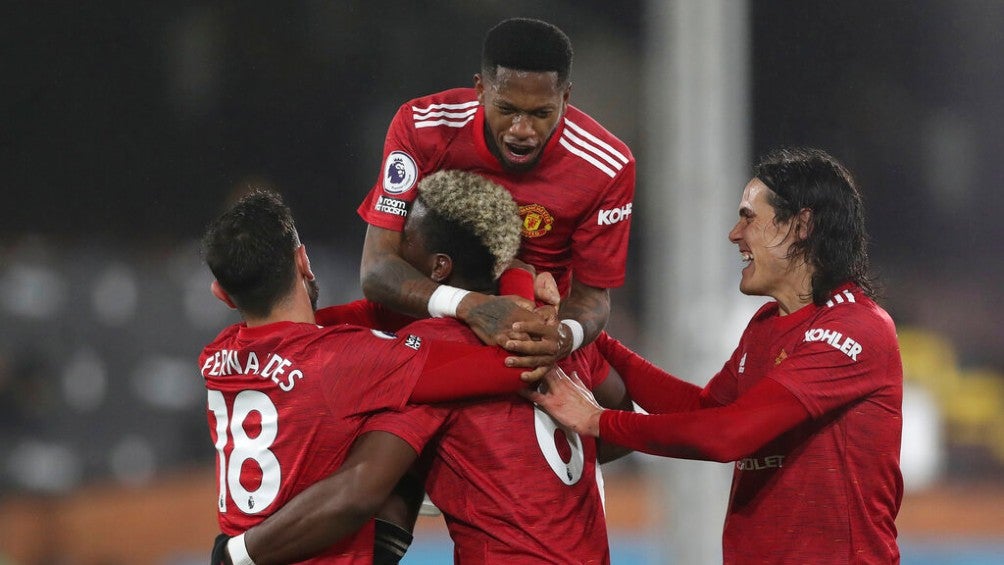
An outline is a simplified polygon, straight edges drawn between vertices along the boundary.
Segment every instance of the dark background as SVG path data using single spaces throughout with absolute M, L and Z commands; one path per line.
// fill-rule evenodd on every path
M 637 1 L 461 2 L 189 2 L 5 3 L 0 18 L 3 123 L 0 127 L 0 183 L 4 215 L 0 227 L 0 338 L 0 439 L 28 449 L 16 458 L 51 462 L 53 445 L 78 454 L 68 476 L 35 488 L 51 489 L 110 472 L 136 478 L 169 464 L 209 460 L 198 382 L 188 385 L 199 346 L 228 320 L 209 297 L 195 242 L 205 225 L 238 189 L 252 182 L 274 186 L 286 194 L 331 302 L 358 296 L 355 271 L 365 226 L 354 210 L 376 178 L 385 130 L 397 106 L 415 96 L 473 83 L 485 31 L 504 17 L 526 15 L 551 20 L 570 35 L 576 50 L 572 100 L 625 140 L 639 157 L 659 154 L 643 146 L 646 128 L 639 94 L 647 42 L 642 33 L 646 4 Z M 866 194 L 874 264 L 885 283 L 885 303 L 900 325 L 935 331 L 952 345 L 954 366 L 1004 371 L 1002 307 L 1002 108 L 1004 2 L 757 1 L 750 2 L 753 156 L 782 144 L 825 147 L 855 171 Z M 627 286 L 615 292 L 615 318 L 630 319 L 647 303 L 636 273 L 644 238 L 634 229 Z M 34 474 L 11 463 L 0 474 L 6 485 L 33 487 L 22 478 Z M 639 179 L 638 191 L 675 190 L 672 177 L 655 182 Z M 143 422 L 123 438 L 123 418 Z M 639 220 L 659 212 L 635 208 Z

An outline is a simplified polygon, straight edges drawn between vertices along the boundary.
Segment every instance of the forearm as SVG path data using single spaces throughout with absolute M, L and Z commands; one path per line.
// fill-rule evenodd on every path
M 412 403 L 430 403 L 451 401 L 474 397 L 514 393 L 526 387 L 526 383 L 522 380 L 523 369 L 506 367 L 505 360 L 509 355 L 502 348 L 431 340 L 424 346 L 429 348 L 429 355 L 418 381 L 413 389 L 409 399 Z
M 430 298 L 439 285 L 421 273 L 400 257 L 390 254 L 380 255 L 380 260 L 366 262 L 362 265 L 360 281 L 363 292 L 367 299 L 384 305 L 398 312 L 417 318 L 425 318 L 429 316 L 428 304 Z
M 595 343 L 607 361 L 619 374 L 632 399 L 648 413 L 659 414 L 694 410 L 701 407 L 701 387 L 682 380 L 654 365 L 607 334 L 603 334 Z
M 799 401 L 781 385 L 770 379 L 764 379 L 735 403 L 727 406 L 678 413 L 649 415 L 609 410 L 602 413 L 599 420 L 599 437 L 604 440 L 650 454 L 681 458 L 724 462 L 733 461 L 753 453 L 771 440 L 810 418 L 809 414 Z
M 346 482 L 321 481 L 308 488 L 263 522 L 245 533 L 245 542 L 249 554 L 257 565 L 277 565 L 304 560 L 317 555 L 338 541 L 357 531 L 375 514 L 383 499 L 367 500 L 365 496 L 359 496 L 359 489 L 354 486 L 364 478 L 357 475 L 367 473 L 365 466 L 351 471 L 357 476 Z
M 581 326 L 583 332 L 581 346 L 592 342 L 605 327 L 609 319 L 610 311 L 610 301 L 609 290 L 590 286 L 573 281 L 569 296 L 562 300 L 559 309 L 559 319 L 571 319 L 577 321 Z

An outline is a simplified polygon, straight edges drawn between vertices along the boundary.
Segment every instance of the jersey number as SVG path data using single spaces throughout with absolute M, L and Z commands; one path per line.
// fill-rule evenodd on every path
M 559 479 L 567 485 L 572 485 L 578 482 L 582 476 L 584 464 L 584 454 L 580 436 L 573 432 L 567 432 L 558 426 L 557 422 L 537 406 L 534 406 L 535 430 L 539 446 L 546 460 Z
M 213 412 L 216 423 L 216 440 L 215 445 L 219 458 L 219 486 L 218 509 L 221 514 L 227 512 L 227 494 L 244 514 L 257 514 L 269 506 L 276 498 L 279 492 L 281 471 L 278 459 L 270 449 L 277 436 L 278 428 L 278 413 L 271 399 L 262 392 L 250 390 L 241 391 L 234 399 L 232 418 L 228 417 L 228 410 L 225 398 L 220 391 L 208 390 L 208 408 Z M 241 482 L 242 467 L 250 460 L 261 470 L 261 483 L 255 490 L 248 490 Z M 245 428 L 248 416 L 254 412 L 260 417 L 260 432 L 251 438 Z M 233 447 L 228 463 L 225 449 L 232 435 Z

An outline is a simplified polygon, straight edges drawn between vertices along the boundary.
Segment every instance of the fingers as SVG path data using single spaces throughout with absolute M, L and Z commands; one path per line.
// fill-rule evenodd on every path
M 536 404 L 538 404 L 543 401 L 544 394 L 535 390 L 529 388 L 519 391 L 519 394 L 528 400 Z
M 538 306 L 534 311 L 549 324 L 557 324 L 558 320 L 558 309 L 552 305 Z
M 534 282 L 534 289 L 536 298 L 542 302 L 556 306 L 560 303 L 560 296 L 555 279 L 549 272 L 544 272 L 537 275 Z
M 574 385 L 581 389 L 586 390 L 590 390 L 584 384 L 578 376 L 574 370 L 568 378 Z
M 521 379 L 525 382 L 536 382 L 541 380 L 547 374 L 550 369 L 550 366 L 541 366 L 536 368 L 531 371 L 523 372 L 521 375 Z
M 558 340 L 558 334 L 557 325 L 546 321 L 538 316 L 534 317 L 536 318 L 520 320 L 513 323 L 510 331 L 518 333 L 524 333 L 536 338 Z

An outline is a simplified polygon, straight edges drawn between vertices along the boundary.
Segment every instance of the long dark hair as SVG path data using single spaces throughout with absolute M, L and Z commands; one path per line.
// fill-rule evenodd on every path
M 865 226 L 863 200 L 852 175 L 840 162 L 823 150 L 812 148 L 786 148 L 773 151 L 764 156 L 754 168 L 753 175 L 774 192 L 768 200 L 774 209 L 777 222 L 788 221 L 804 209 L 812 211 L 807 237 L 792 244 L 790 257 L 801 256 L 815 268 L 812 278 L 812 300 L 817 305 L 824 304 L 837 286 L 849 281 L 856 283 L 872 298 L 875 294 L 874 283 L 869 271 L 868 238 Z

